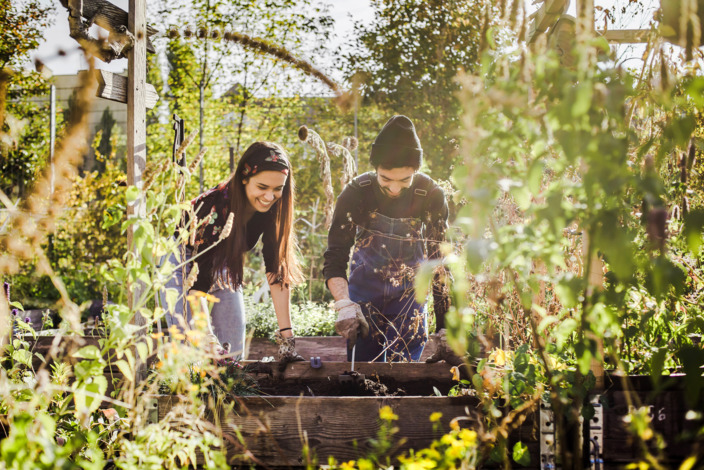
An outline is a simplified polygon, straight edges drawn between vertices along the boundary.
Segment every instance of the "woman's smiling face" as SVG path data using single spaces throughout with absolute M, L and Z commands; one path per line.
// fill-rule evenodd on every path
M 284 187 L 288 176 L 279 171 L 262 171 L 261 173 L 255 174 L 244 181 L 246 197 L 249 204 L 255 211 L 262 212 L 267 212 L 282 196 Z

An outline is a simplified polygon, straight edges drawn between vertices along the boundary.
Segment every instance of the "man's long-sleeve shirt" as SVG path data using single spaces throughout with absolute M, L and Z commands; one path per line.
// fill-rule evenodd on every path
M 376 174 L 372 172 L 357 178 L 347 185 L 337 199 L 331 227 L 328 236 L 328 247 L 324 256 L 325 260 L 323 272 L 326 280 L 337 277 L 346 279 L 351 249 L 354 245 L 359 227 L 365 227 L 369 218 L 369 214 L 375 212 L 391 218 L 411 218 L 420 219 L 424 225 L 425 246 L 428 259 L 438 259 L 442 256 L 439 245 L 444 241 L 449 211 L 444 192 L 431 178 L 419 172 L 414 176 L 412 185 L 396 198 L 387 197 L 382 191 L 377 181 Z M 433 286 L 433 294 L 437 328 L 444 328 L 444 316 L 449 305 L 445 287 L 440 280 L 440 276 L 436 276 Z M 372 184 L 360 185 L 360 179 L 370 180 Z M 419 198 L 416 191 L 425 192 L 425 196 Z

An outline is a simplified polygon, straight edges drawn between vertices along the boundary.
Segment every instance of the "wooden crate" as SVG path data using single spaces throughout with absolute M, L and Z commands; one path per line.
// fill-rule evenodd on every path
M 629 376 L 626 380 L 626 387 L 634 393 L 640 403 L 630 403 L 621 377 L 607 375 L 606 380 L 607 387 L 602 399 L 604 410 L 604 447 L 603 451 L 605 468 L 622 468 L 624 464 L 636 461 L 640 455 L 638 444 L 634 442 L 627 430 L 624 420 L 631 407 L 645 407 L 651 419 L 653 430 L 662 435 L 666 443 L 664 455 L 667 464 L 676 468 L 693 450 L 694 442 L 693 434 L 704 425 L 701 420 L 697 421 L 687 419 L 688 406 L 684 396 L 684 376 L 674 375 L 662 378 L 663 385 L 657 393 L 649 376 Z

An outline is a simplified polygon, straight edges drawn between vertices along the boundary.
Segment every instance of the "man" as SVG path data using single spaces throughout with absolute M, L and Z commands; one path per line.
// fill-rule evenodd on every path
M 361 361 L 418 361 L 428 338 L 426 306 L 416 302 L 413 285 L 416 269 L 426 258 L 435 259 L 440 257 L 439 245 L 444 240 L 448 216 L 448 207 L 443 191 L 430 177 L 418 172 L 422 162 L 422 147 L 411 120 L 407 116 L 395 115 L 387 122 L 373 143 L 369 161 L 376 170 L 361 175 L 348 184 L 337 199 L 325 257 L 324 272 L 327 285 L 335 300 L 335 308 L 338 312 L 337 331 L 348 340 L 348 361 L 352 354 L 351 348 L 356 344 L 355 359 Z M 443 329 L 448 300 L 440 276 L 435 276 L 433 288 L 437 330 Z M 350 249 L 354 246 L 348 280 L 347 273 Z

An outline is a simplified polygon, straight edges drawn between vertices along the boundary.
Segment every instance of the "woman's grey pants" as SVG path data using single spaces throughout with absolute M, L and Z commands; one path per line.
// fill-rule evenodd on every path
M 211 322 L 214 333 L 221 345 L 230 344 L 230 353 L 235 357 L 242 357 L 245 341 L 245 313 L 243 297 L 241 289 L 233 290 L 226 287 L 222 289 L 214 284 L 208 292 L 220 300 L 211 307 Z M 164 287 L 178 290 L 179 296 L 173 312 L 168 309 L 165 290 L 160 291 L 161 304 L 166 311 L 166 318 L 168 326 L 176 325 L 183 332 L 183 325 L 191 325 L 191 312 L 189 302 L 184 300 L 185 292 L 183 292 L 183 268 L 178 268 Z M 174 266 L 178 266 L 180 263 L 175 255 L 171 254 L 166 260 Z M 192 263 L 187 263 L 185 271 L 185 277 L 189 274 Z M 187 260 L 191 258 L 191 250 L 187 247 L 185 254 Z M 186 311 L 184 319 L 184 304 Z

